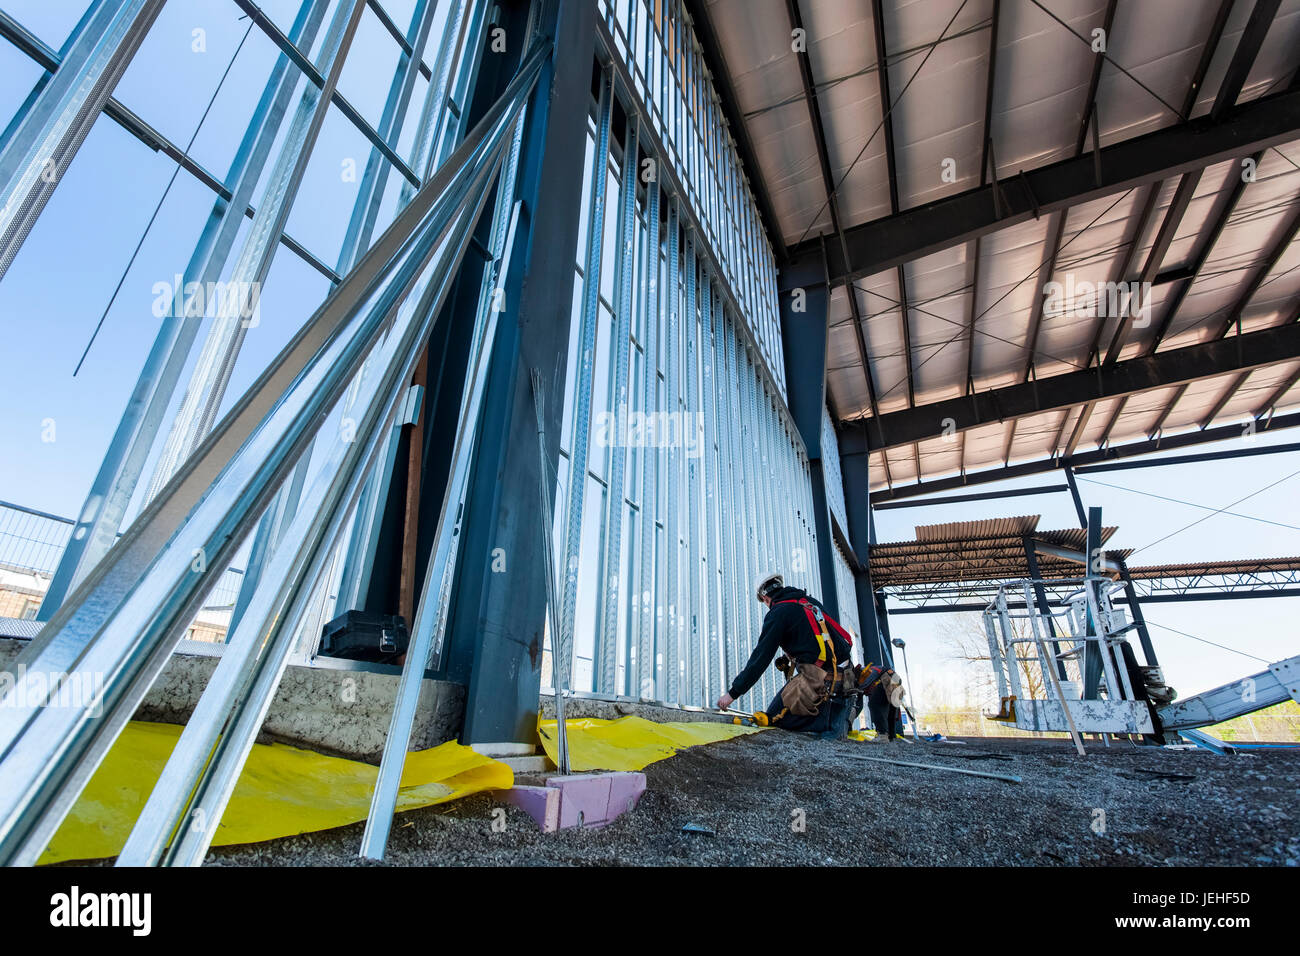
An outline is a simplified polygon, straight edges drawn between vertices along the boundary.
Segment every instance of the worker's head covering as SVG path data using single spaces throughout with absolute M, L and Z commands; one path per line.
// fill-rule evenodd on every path
M 756 590 L 757 597 L 760 601 L 765 597 L 770 595 L 783 586 L 783 576 L 777 572 L 770 572 L 760 576 L 757 581 Z

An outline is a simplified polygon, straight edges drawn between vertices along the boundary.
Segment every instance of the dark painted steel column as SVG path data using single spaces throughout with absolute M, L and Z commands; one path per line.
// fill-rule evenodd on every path
M 834 547 L 822 460 L 821 438 L 822 416 L 826 398 L 826 361 L 828 326 L 828 288 L 824 285 L 779 291 L 779 302 L 789 408 L 810 460 L 810 476 L 821 590 L 818 597 L 832 617 L 840 617 L 833 551 Z
M 1029 536 L 1024 536 L 1022 540 L 1027 562 L 1030 578 L 1035 581 L 1033 588 L 1037 605 L 1047 625 L 1048 636 L 1054 639 L 1050 641 L 1058 676 L 1062 680 L 1068 680 L 1065 664 L 1060 658 L 1061 651 L 1059 643 L 1055 639 L 1057 635 L 1055 620 L 1050 613 L 1050 607 L 1045 588 L 1041 580 L 1036 551 Z
M 465 538 L 461 547 L 449 629 L 447 676 L 468 684 L 462 742 L 535 742 L 547 597 L 543 571 L 544 549 L 552 543 L 542 534 L 538 437 L 528 370 L 538 368 L 545 392 L 545 426 L 548 461 L 558 463 L 585 151 L 586 123 L 591 95 L 596 7 L 591 4 L 541 0 L 541 30 L 554 39 L 554 50 L 529 107 L 523 142 L 517 195 L 522 204 L 512 255 L 505 268 L 504 307 L 494 346 L 466 504 Z
M 882 595 L 874 588 L 870 573 L 870 546 L 875 543 L 874 519 L 871 510 L 869 492 L 869 456 L 865 429 L 857 425 L 840 432 L 840 455 L 849 542 L 859 564 L 853 569 L 865 660 L 874 663 L 893 663 L 888 627 L 888 619 Z
M 1120 569 L 1121 577 L 1125 584 L 1125 592 L 1128 599 L 1128 606 L 1133 618 L 1146 661 L 1149 666 L 1159 666 L 1144 615 L 1139 602 L 1137 592 L 1124 559 L 1116 555 L 1115 559 Z
M 1064 469 L 1068 487 L 1071 494 L 1074 505 L 1079 522 L 1081 528 L 1086 529 L 1088 524 L 1084 506 L 1078 488 L 1072 466 L 1067 464 Z
M 1115 560 L 1121 571 L 1121 577 L 1125 584 L 1125 591 L 1131 613 L 1136 624 L 1140 643 L 1141 643 L 1148 666 L 1159 666 L 1145 619 L 1138 600 L 1138 596 L 1124 560 L 1117 556 Z M 1072 467 L 1067 464 L 1064 469 L 1068 484 L 1081 525 L 1085 529 L 1089 527 L 1085 514 L 1085 510 Z
M 1085 560 L 1086 577 L 1091 579 L 1101 576 L 1094 568 L 1101 551 L 1102 523 L 1102 508 L 1092 507 L 1087 511 Z M 1102 653 L 1103 649 L 1098 641 L 1088 640 L 1085 646 L 1083 675 L 1084 679 L 1083 699 L 1096 699 L 1103 669 Z M 1087 615 L 1087 624 L 1086 633 L 1091 637 L 1100 634 L 1100 624 L 1089 611 Z M 1115 694 L 1115 689 L 1111 688 L 1111 694 Z

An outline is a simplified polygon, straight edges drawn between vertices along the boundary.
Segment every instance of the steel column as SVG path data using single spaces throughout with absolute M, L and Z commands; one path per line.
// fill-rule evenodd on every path
M 643 444 L 640 493 L 641 523 L 641 541 L 638 644 L 637 650 L 638 680 L 631 692 L 633 696 L 653 698 L 658 697 L 655 665 L 657 606 L 662 606 L 662 588 L 657 571 L 659 551 L 656 547 L 658 508 L 658 477 L 661 467 L 660 436 L 656 427 L 653 444 L 648 441 Z M 659 289 L 661 272 L 659 215 L 660 211 L 660 189 L 656 178 L 647 184 L 647 198 L 644 279 L 645 283 L 643 389 L 641 408 L 648 421 L 658 421 L 658 384 L 660 305 Z
M 583 164 L 594 52 L 594 9 L 545 0 L 538 6 L 540 35 L 553 38 L 555 52 L 543 68 L 527 111 L 516 192 L 522 208 L 511 261 L 505 265 L 501 286 L 506 313 L 499 317 L 472 472 L 465 498 L 462 539 L 448 617 L 445 665 L 449 677 L 468 681 L 463 742 L 535 741 L 547 599 L 542 549 L 554 545 L 541 535 L 535 509 L 542 477 L 530 368 L 542 371 L 547 458 L 558 461 L 564 389 L 563 373 L 568 353 L 583 177 L 573 175 Z M 553 655 L 559 669 L 562 645 L 558 635 L 551 635 Z M 582 475 L 581 464 L 570 473 Z
M 782 340 L 787 377 L 787 393 L 790 412 L 809 457 L 808 489 L 811 496 L 811 517 L 816 540 L 815 559 L 822 592 L 818 595 L 833 618 L 841 615 L 836 590 L 825 583 L 835 581 L 833 548 L 821 447 L 822 416 L 826 400 L 827 315 L 829 291 L 825 285 L 814 285 L 801 290 L 801 311 L 795 312 L 795 292 L 781 292 L 779 298 Z

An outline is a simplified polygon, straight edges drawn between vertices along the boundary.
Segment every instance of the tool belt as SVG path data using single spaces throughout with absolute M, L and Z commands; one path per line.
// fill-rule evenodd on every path
M 800 716 L 814 716 L 818 714 L 820 705 L 829 699 L 831 691 L 831 675 L 815 663 L 801 663 L 791 665 L 794 672 L 782 689 L 780 695 L 783 705 L 790 713 Z

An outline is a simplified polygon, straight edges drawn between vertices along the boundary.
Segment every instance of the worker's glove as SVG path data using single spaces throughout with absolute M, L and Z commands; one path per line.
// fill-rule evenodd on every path
M 788 680 L 792 678 L 794 673 L 795 667 L 794 663 L 787 655 L 781 655 L 775 659 L 774 665 Z

